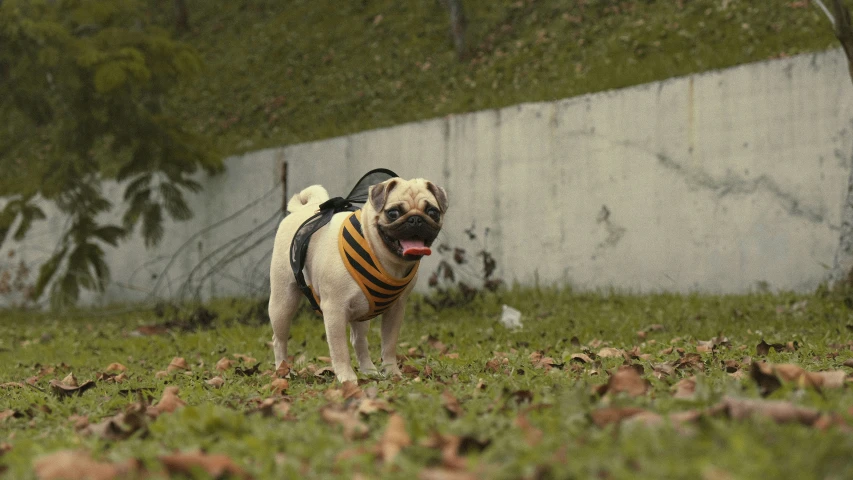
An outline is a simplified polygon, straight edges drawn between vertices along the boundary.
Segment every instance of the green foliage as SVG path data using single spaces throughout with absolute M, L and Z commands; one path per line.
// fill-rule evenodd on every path
M 528 102 L 552 100 L 773 58 L 838 47 L 830 24 L 813 2 L 759 2 L 740 0 L 586 0 L 503 0 L 462 2 L 468 19 L 466 42 L 469 51 L 460 62 L 452 44 L 448 10 L 437 0 L 396 1 L 272 0 L 234 1 L 187 0 L 193 19 L 192 30 L 181 36 L 199 49 L 209 73 L 168 102 L 196 131 L 210 133 L 221 150 L 229 154 L 308 141 L 419 120 Z M 173 25 L 173 11 L 160 8 L 152 14 L 160 24 Z
M 0 4 L 0 84 L 8 95 L 0 95 L 0 112 L 11 120 L 0 133 L 0 162 L 9 178 L 18 178 L 14 183 L 6 181 L 4 193 L 17 195 L 0 213 L 0 246 L 11 228 L 16 224 L 15 240 L 23 239 L 34 220 L 43 219 L 45 214 L 31 203 L 36 197 L 51 201 L 71 220 L 55 253 L 41 269 L 35 293 L 37 299 L 58 274 L 51 292 L 63 302 L 76 300 L 81 289 L 102 291 L 109 276 L 101 244 L 115 245 L 139 224 L 147 245 L 155 245 L 163 238 L 163 210 L 176 221 L 191 218 L 183 193 L 198 191 L 198 184 L 189 178 L 200 168 L 212 173 L 221 170 L 221 160 L 203 137 L 192 133 L 162 106 L 180 83 L 199 72 L 202 62 L 190 45 L 171 39 L 168 32 L 148 22 L 143 3 L 135 1 L 87 0 L 32 1 L 8 0 Z M 124 182 L 129 203 L 121 225 L 98 225 L 98 216 L 112 210 L 114 206 L 104 198 L 99 185 L 106 178 Z

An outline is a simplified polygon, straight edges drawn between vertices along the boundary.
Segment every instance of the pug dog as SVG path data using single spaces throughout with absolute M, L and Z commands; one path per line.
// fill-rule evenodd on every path
M 310 241 L 303 273 L 321 309 L 333 368 L 338 382 L 356 381 L 357 377 L 351 363 L 346 335 L 348 324 L 359 370 L 366 375 L 379 373 L 368 352 L 369 319 L 381 313 L 381 372 L 387 376 L 401 376 L 396 357 L 396 347 L 408 296 L 415 284 L 420 258 L 431 253 L 430 247 L 440 232 L 448 203 L 446 191 L 432 182 L 420 178 L 409 180 L 393 178 L 370 187 L 364 207 L 358 213 L 344 212 L 335 214 L 329 223 L 315 232 Z M 302 223 L 317 212 L 319 205 L 330 198 L 324 187 L 313 185 L 293 196 L 286 207 L 290 214 L 282 220 L 276 235 L 270 270 L 271 291 L 269 311 L 273 332 L 273 346 L 276 366 L 287 359 L 287 345 L 291 323 L 303 294 L 298 287 L 289 260 L 292 239 Z

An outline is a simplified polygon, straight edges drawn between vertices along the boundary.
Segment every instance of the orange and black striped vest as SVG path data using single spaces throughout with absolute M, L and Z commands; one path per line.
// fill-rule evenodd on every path
M 355 321 L 362 321 L 371 319 L 385 312 L 401 295 L 417 273 L 419 261 L 404 278 L 397 278 L 388 274 L 374 254 L 362 232 L 361 217 L 361 210 L 356 210 L 348 215 L 345 219 L 340 230 L 338 243 L 341 256 L 345 266 L 364 294 L 369 304 L 368 313 Z M 310 289 L 318 306 L 321 300 L 316 292 Z

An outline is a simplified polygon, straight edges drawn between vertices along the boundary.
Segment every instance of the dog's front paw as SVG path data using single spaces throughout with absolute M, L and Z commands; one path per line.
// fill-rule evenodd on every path
M 341 383 L 348 381 L 357 382 L 358 378 L 353 369 L 351 368 L 341 368 L 339 372 L 336 368 L 335 372 L 337 380 Z
M 369 364 L 361 365 L 359 367 L 359 372 L 366 375 L 370 376 L 374 376 L 379 374 L 379 370 L 371 361 Z
M 398 365 L 394 364 L 384 364 L 382 367 L 382 373 L 387 377 L 402 377 L 402 373 Z

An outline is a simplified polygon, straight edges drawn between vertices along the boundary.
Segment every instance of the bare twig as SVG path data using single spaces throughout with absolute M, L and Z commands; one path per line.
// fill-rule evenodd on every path
M 816 3 L 821 9 L 828 18 L 832 24 L 834 29 L 835 27 L 835 19 L 827 7 L 823 4 L 822 0 L 815 0 Z

